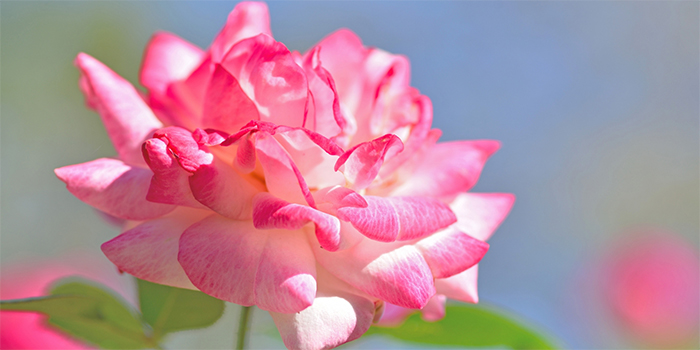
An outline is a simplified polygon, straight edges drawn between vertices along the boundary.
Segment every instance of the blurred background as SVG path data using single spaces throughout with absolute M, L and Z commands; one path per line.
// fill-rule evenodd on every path
M 412 65 L 412 84 L 434 101 L 434 126 L 443 130 L 442 140 L 498 139 L 503 147 L 489 161 L 474 192 L 512 192 L 518 197 L 513 211 L 490 241 L 491 249 L 480 265 L 480 295 L 482 302 L 509 310 L 573 348 L 698 347 L 698 250 L 700 226 L 699 57 L 700 3 L 691 1 L 599 2 L 269 2 L 273 34 L 292 50 L 305 51 L 324 36 L 341 27 L 351 28 L 369 45 L 408 56 Z M 77 84 L 79 71 L 71 64 L 77 52 L 88 52 L 136 85 L 143 48 L 154 30 L 169 30 L 205 49 L 218 32 L 236 2 L 4 2 L 0 5 L 1 221 L 0 259 L 3 270 L 39 258 L 61 260 L 86 252 L 104 260 L 98 246 L 119 233 L 67 191 L 52 169 L 115 154 L 97 114 L 86 109 Z M 223 319 L 211 329 L 175 334 L 165 346 L 169 348 L 230 348 L 235 337 L 236 311 L 232 305 Z M 251 347 L 282 347 L 281 341 L 268 335 L 275 329 L 265 312 L 256 312 Z M 398 342 L 370 339 L 349 348 L 406 347 Z M 653 325 L 661 321 L 687 327 L 681 333 Z M 634 265 L 650 259 L 653 254 L 657 263 Z

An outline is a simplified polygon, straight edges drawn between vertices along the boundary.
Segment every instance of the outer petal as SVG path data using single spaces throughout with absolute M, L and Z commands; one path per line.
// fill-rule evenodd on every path
M 412 176 L 391 194 L 397 196 L 402 195 L 425 196 L 435 197 L 452 196 L 470 189 L 477 181 L 484 165 L 489 156 L 499 148 L 499 141 L 482 140 L 478 141 L 459 141 L 436 144 L 426 155 L 422 164 L 419 164 Z
M 334 252 L 329 252 L 312 245 L 314 252 L 319 263 L 335 276 L 368 294 L 379 299 L 401 306 L 411 308 L 422 308 L 435 293 L 432 274 L 428 265 L 417 249 L 411 245 L 402 246 L 397 243 L 383 243 L 367 240 L 363 240 L 350 249 Z
M 75 63 L 81 71 L 81 88 L 86 97 L 88 105 L 98 111 L 106 128 L 108 134 L 120 158 L 128 164 L 145 165 L 141 152 L 141 143 L 163 124 L 158 120 L 133 86 L 100 62 L 86 54 L 80 53 L 76 58 Z
M 272 36 L 270 28 L 269 15 L 267 5 L 261 2 L 241 2 L 235 6 L 234 10 L 229 14 L 225 26 L 217 36 L 212 44 L 210 49 L 214 63 L 218 63 L 234 44 L 246 38 L 253 37 L 261 33 Z
M 144 55 L 139 77 L 141 84 L 152 92 L 164 94 L 168 86 L 173 82 L 185 79 L 197 68 L 204 58 L 205 54 L 201 49 L 179 37 L 170 33 L 164 32 L 159 32 L 154 34 L 147 45 Z
M 386 302 L 383 315 L 377 323 L 378 326 L 389 327 L 396 327 L 402 324 L 409 315 L 419 310 L 404 308 Z M 439 294 L 435 294 L 430 300 L 423 309 L 420 310 L 423 319 L 429 322 L 434 322 L 443 318 L 445 314 L 446 296 Z
M 316 237 L 321 247 L 330 251 L 334 251 L 338 250 L 340 243 L 340 221 L 335 217 L 307 206 L 296 204 L 292 204 L 274 197 L 268 193 L 264 192 L 257 195 L 253 200 L 253 218 L 254 226 L 259 229 L 281 228 L 291 230 L 298 230 L 311 221 L 315 224 Z
M 319 290 L 313 304 L 301 312 L 295 313 L 270 313 L 278 329 L 287 348 L 292 349 L 329 349 L 358 338 L 368 330 L 375 316 L 376 304 L 370 300 L 335 278 L 331 277 L 327 273 L 321 276 L 322 269 L 319 273 Z
M 515 200 L 515 196 L 511 194 L 501 193 L 464 193 L 457 196 L 454 201 L 450 204 L 450 207 L 457 217 L 456 228 L 480 240 L 484 241 L 488 239 L 508 214 Z
M 435 278 L 444 278 L 452 276 L 465 270 L 477 264 L 483 257 L 490 246 L 486 243 L 478 240 L 451 227 L 447 229 L 423 239 L 417 243 L 415 245 L 421 253 L 430 267 Z
M 215 297 L 241 305 L 255 305 L 265 310 L 284 313 L 298 312 L 311 305 L 316 292 L 315 271 L 315 263 L 306 238 L 301 232 L 272 230 L 256 231 L 251 221 L 235 221 L 214 215 L 191 226 L 181 236 L 178 260 L 194 285 L 202 291 Z
M 371 196 L 364 197 L 368 204 L 366 208 L 348 206 L 338 209 L 338 217 L 342 220 L 351 222 L 355 228 L 369 238 L 384 242 L 392 242 L 396 240 L 409 240 L 416 239 L 437 231 L 450 225 L 456 221 L 456 217 L 446 205 L 439 201 L 430 198 L 416 197 L 390 197 L 386 198 Z
M 165 217 L 145 222 L 105 243 L 101 247 L 104 253 L 120 270 L 128 273 L 138 278 L 157 283 L 183 288 L 196 289 L 187 277 L 177 260 L 179 239 L 183 231 L 189 226 L 211 214 L 209 211 L 181 208 Z
M 334 167 L 335 170 L 341 169 L 347 180 L 352 184 L 352 188 L 356 190 L 360 190 L 369 186 L 378 174 L 385 159 L 397 154 L 403 150 L 403 145 L 400 139 L 396 135 L 388 134 L 374 140 L 360 144 L 347 151 L 342 155 L 338 159 Z
M 130 166 L 118 160 L 102 158 L 89 162 L 55 169 L 56 176 L 67 184 L 68 190 L 79 199 L 92 206 L 111 215 L 128 220 L 145 220 L 159 217 L 173 210 L 175 206 L 149 202 L 146 198 L 152 174 L 150 170 Z
M 464 302 L 473 303 L 478 303 L 477 281 L 478 277 L 478 265 L 476 265 L 460 273 L 450 277 L 435 280 L 435 286 L 438 294 L 444 294 L 446 297 Z

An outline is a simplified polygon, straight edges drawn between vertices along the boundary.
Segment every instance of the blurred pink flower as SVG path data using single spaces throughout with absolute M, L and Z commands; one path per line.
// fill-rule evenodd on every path
M 132 301 L 134 297 L 128 292 L 130 285 L 125 276 L 120 276 L 115 268 L 104 261 L 87 255 L 79 254 L 71 258 L 53 260 L 17 262 L 8 266 L 3 266 L 0 283 L 0 299 L 5 300 L 38 297 L 47 295 L 53 283 L 62 278 L 72 276 L 82 277 L 100 282 L 119 292 L 123 296 Z M 91 347 L 45 324 L 47 316 L 37 313 L 33 313 L 9 311 L 0 311 L 0 349 L 86 349 Z
M 687 346 L 690 342 L 697 341 L 700 316 L 700 261 L 696 250 L 687 243 L 672 235 L 661 232 L 647 232 L 638 237 L 631 237 L 616 247 L 610 255 L 606 264 L 605 287 L 606 297 L 611 309 L 622 325 L 637 339 L 648 345 L 662 347 L 674 347 Z
M 432 128 L 432 102 L 409 85 L 409 64 L 407 58 L 363 46 L 358 36 L 345 29 L 331 34 L 304 54 L 292 52 L 272 38 L 266 4 L 245 2 L 238 4 L 208 50 L 204 51 L 169 33 L 157 33 L 147 46 L 139 79 L 149 92 L 144 95 L 97 60 L 81 52 L 75 61 L 82 73 L 80 84 L 89 106 L 99 112 L 119 156 L 56 169 L 56 173 L 74 195 L 103 212 L 128 220 L 126 232 L 101 246 L 104 253 L 120 269 L 142 279 L 179 287 L 197 289 L 220 299 L 269 311 L 287 347 L 316 349 L 336 346 L 363 335 L 385 302 L 407 308 L 423 309 L 436 294 L 467 301 L 476 301 L 476 265 L 489 247 L 484 241 L 507 215 L 515 197 L 509 194 L 474 194 L 466 192 L 476 183 L 486 159 L 498 149 L 499 142 L 485 140 L 436 143 L 441 131 Z

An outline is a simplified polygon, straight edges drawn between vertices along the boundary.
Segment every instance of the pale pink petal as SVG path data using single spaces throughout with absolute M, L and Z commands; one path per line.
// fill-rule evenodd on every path
M 187 227 L 210 215 L 210 211 L 180 208 L 164 217 L 148 221 L 125 232 L 101 246 L 103 252 L 119 269 L 141 279 L 153 282 L 182 288 L 195 289 L 177 260 L 180 236 Z
M 68 191 L 84 202 L 104 212 L 117 217 L 130 220 L 145 220 L 159 217 L 173 210 L 174 206 L 147 201 L 146 197 L 153 173 L 147 169 L 128 165 L 121 161 L 113 159 L 102 158 L 89 162 L 55 169 L 56 176 L 66 183 Z
M 261 2 L 239 2 L 228 16 L 227 21 L 224 27 L 214 40 L 210 48 L 214 63 L 218 63 L 234 44 L 246 38 L 254 37 L 261 33 L 272 36 L 270 28 L 269 15 L 267 5 Z
M 456 218 L 447 205 L 435 199 L 420 197 L 388 197 L 364 196 L 368 204 L 366 208 L 349 206 L 338 209 L 338 217 L 342 220 L 351 222 L 355 228 L 369 238 L 379 241 L 386 242 L 410 240 L 419 238 L 437 231 L 454 223 Z
M 401 307 L 390 303 L 385 303 L 383 313 L 380 319 L 377 323 L 377 326 L 384 327 L 397 327 L 403 323 L 409 315 L 419 310 Z M 435 297 L 431 298 L 431 302 L 432 301 Z
M 243 92 L 254 101 L 260 114 L 260 119 L 267 122 L 294 127 L 300 127 L 304 125 L 307 107 L 308 85 L 304 70 L 296 64 L 289 50 L 282 44 L 264 34 L 240 41 L 232 47 L 221 63 L 224 68 L 236 78 L 241 85 Z
M 129 164 L 140 165 L 145 165 L 141 152 L 141 145 L 156 129 L 161 127 L 162 123 L 158 120 L 133 86 L 100 62 L 86 54 L 80 53 L 76 58 L 75 63 L 81 71 L 82 76 L 80 85 L 87 100 L 88 105 L 99 113 L 106 128 L 108 134 L 121 160 Z
M 165 32 L 159 32 L 154 34 L 147 45 L 142 63 L 139 77 L 141 84 L 152 92 L 164 94 L 168 86 L 173 82 L 185 79 L 197 68 L 204 58 L 205 54 L 201 49 L 196 46 L 173 34 Z
M 364 292 L 379 299 L 401 306 L 411 308 L 422 308 L 435 293 L 432 274 L 428 265 L 418 250 L 412 245 L 401 246 L 397 243 L 382 243 L 365 239 L 349 249 L 332 253 L 312 245 L 312 249 L 319 263 L 335 276 Z
M 336 215 L 339 208 L 346 207 L 367 208 L 368 204 L 364 197 L 351 189 L 341 186 L 333 186 L 329 187 L 323 188 L 313 193 L 316 205 L 321 210 Z
M 385 159 L 397 154 L 403 150 L 403 144 L 397 136 L 392 134 L 388 134 L 379 138 L 358 145 L 347 151 L 342 155 L 338 159 L 334 167 L 336 171 L 340 169 L 344 175 L 348 182 L 352 183 L 352 188 L 356 190 L 360 190 L 368 187 L 379 173 Z
M 306 128 L 317 132 L 329 138 L 334 137 L 341 133 L 347 126 L 348 122 L 343 115 L 340 108 L 340 100 L 337 93 L 333 79 L 328 71 L 324 69 L 321 65 L 319 54 L 321 49 L 317 47 L 307 53 L 302 63 L 309 81 L 309 90 L 313 97 L 313 118 L 307 118 Z
M 327 349 L 335 347 L 358 338 L 368 330 L 377 312 L 377 304 L 348 285 L 319 269 L 319 284 L 318 292 L 311 306 L 298 313 L 270 313 L 286 347 L 290 349 L 302 349 L 306 350 Z
M 460 273 L 450 277 L 435 280 L 435 286 L 438 294 L 442 294 L 449 298 L 464 302 L 473 303 L 478 303 L 477 278 L 478 280 L 478 265 L 476 265 Z
M 266 132 L 258 132 L 255 144 L 258 158 L 262 166 L 264 172 L 266 185 L 269 192 L 276 197 L 292 203 L 302 204 L 307 203 L 314 207 L 314 201 L 307 184 L 301 173 L 289 155 L 273 136 Z
M 421 311 L 423 319 L 429 322 L 435 322 L 441 320 L 445 315 L 446 299 L 445 295 L 440 294 L 436 294 L 426 305 Z
M 237 79 L 221 66 L 217 64 L 205 95 L 201 125 L 207 128 L 212 128 L 231 132 L 239 130 L 243 126 L 251 120 L 259 120 L 259 114 L 254 102 L 243 92 Z
M 420 240 L 414 245 L 419 250 L 430 267 L 435 278 L 446 278 L 459 273 L 475 265 L 483 258 L 489 247 L 488 243 L 483 242 L 474 238 L 452 227 Z
M 229 218 L 240 220 L 244 220 L 252 218 L 252 197 L 262 189 L 257 187 L 235 171 L 233 167 L 216 158 L 211 164 L 207 164 L 200 166 L 194 174 L 189 178 L 190 187 L 196 200 L 218 213 Z
M 340 243 L 340 223 L 338 219 L 333 216 L 304 205 L 295 204 L 291 204 L 275 197 L 266 192 L 257 194 L 253 200 L 253 221 L 256 228 L 261 229 L 281 228 L 291 230 L 298 230 L 311 221 L 315 224 L 315 231 L 318 242 L 322 248 L 330 251 L 334 251 L 338 250 Z
M 144 157 L 153 174 L 146 198 L 147 200 L 158 203 L 170 204 L 193 207 L 194 208 L 202 208 L 205 207 L 194 198 L 190 189 L 189 181 L 190 173 L 182 168 L 169 150 L 166 143 L 160 139 L 149 139 L 143 145 Z
M 504 193 L 464 193 L 458 195 L 450 205 L 457 218 L 456 228 L 468 234 L 473 237 L 483 241 L 487 240 L 506 217 L 508 214 L 515 200 L 515 195 Z
M 289 128 L 280 126 L 276 129 L 275 138 L 291 158 L 294 164 L 302 175 L 308 187 L 313 188 L 322 188 L 337 185 L 345 185 L 345 179 L 343 174 L 336 172 L 333 167 L 342 151 L 337 144 L 321 135 L 301 128 Z
M 437 197 L 452 196 L 470 189 L 477 181 L 487 158 L 498 149 L 500 145 L 498 141 L 481 140 L 477 141 L 456 141 L 436 144 L 432 149 L 428 151 L 422 163 L 418 165 L 412 176 L 401 186 L 391 194 L 396 196 L 401 195 L 424 196 Z
M 286 313 L 299 312 L 312 304 L 316 291 L 314 258 L 304 234 L 300 231 L 256 230 L 251 221 L 235 221 L 214 215 L 189 227 L 181 236 L 178 260 L 194 285 L 204 292 L 220 299 L 246 306 L 255 305 L 265 310 Z

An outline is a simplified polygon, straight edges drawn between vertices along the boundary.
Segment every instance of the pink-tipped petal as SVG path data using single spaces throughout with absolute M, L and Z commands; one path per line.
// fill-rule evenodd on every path
M 223 57 L 234 44 L 244 39 L 256 36 L 261 33 L 272 36 L 270 28 L 269 15 L 267 5 L 261 2 L 246 2 L 238 3 L 233 10 L 228 16 L 227 21 L 224 27 L 214 40 L 210 48 L 214 62 L 219 63 Z
M 411 308 L 422 308 L 435 293 L 432 274 L 428 265 L 417 249 L 411 245 L 402 246 L 397 243 L 384 243 L 368 240 L 362 240 L 352 248 L 335 252 L 329 252 L 312 245 L 315 255 L 319 263 L 336 277 L 374 297 L 401 306 Z
M 75 63 L 81 71 L 82 76 L 80 84 L 89 106 L 97 111 L 100 115 L 110 138 L 121 160 L 129 164 L 138 165 L 145 165 L 141 152 L 141 143 L 151 135 L 153 131 L 161 127 L 162 123 L 158 120 L 143 100 L 138 92 L 131 84 L 94 58 L 81 52 L 75 59 Z
M 515 200 L 515 196 L 507 193 L 464 193 L 457 196 L 450 205 L 457 218 L 456 228 L 479 240 L 486 241 L 507 216 Z
M 385 197 L 365 196 L 364 198 L 368 204 L 367 208 L 349 206 L 338 209 L 338 217 L 342 220 L 351 222 L 353 226 L 366 236 L 374 240 L 385 242 L 402 241 L 416 239 L 437 231 L 454 223 L 457 219 L 448 206 L 437 200 L 421 197 Z
M 146 200 L 146 194 L 150 185 L 152 174 L 150 170 L 138 167 L 133 167 L 115 159 L 102 158 L 89 162 L 55 169 L 56 176 L 66 183 L 68 191 L 84 202 L 100 210 L 116 217 L 131 220 L 144 220 L 156 218 L 166 214 L 176 208 L 170 205 L 155 203 Z
M 296 64 L 289 50 L 282 44 L 277 42 L 268 35 L 262 34 L 241 41 L 232 47 L 220 64 L 240 82 L 243 92 L 254 101 L 260 114 L 261 120 L 279 125 L 284 125 L 292 127 L 303 127 L 306 113 L 308 92 L 308 84 L 304 70 Z
M 279 331 L 285 345 L 290 349 L 302 349 L 306 350 L 327 349 L 335 347 L 358 338 L 368 330 L 377 312 L 377 304 L 368 297 L 320 268 L 318 272 L 318 292 L 312 305 L 298 313 L 270 313 Z
M 189 178 L 189 182 L 193 195 L 197 201 L 223 216 L 233 219 L 240 220 L 247 220 L 252 218 L 252 198 L 260 191 L 234 170 L 231 166 L 216 158 L 211 164 L 201 165 L 193 175 Z
M 177 260 L 179 243 L 179 239 L 183 231 L 191 225 L 210 215 L 209 211 L 182 208 L 164 217 L 148 221 L 125 232 L 101 246 L 103 252 L 119 269 L 141 279 L 161 284 L 190 289 L 196 289 L 188 278 Z
M 205 54 L 201 49 L 196 46 L 173 34 L 165 32 L 159 32 L 154 34 L 147 45 L 144 55 L 139 77 L 141 84 L 152 92 L 160 94 L 164 94 L 168 86 L 173 82 L 186 79 L 199 65 L 204 58 Z
M 339 157 L 334 168 L 336 171 L 340 168 L 347 180 L 352 184 L 352 188 L 356 190 L 367 188 L 378 175 L 385 158 L 389 158 L 403 150 L 403 144 L 397 136 L 392 134 L 388 134 L 379 138 L 358 145 L 349 150 Z
M 298 230 L 311 221 L 314 223 L 316 236 L 321 247 L 330 251 L 334 251 L 338 250 L 340 243 L 340 221 L 335 217 L 307 206 L 296 204 L 292 204 L 277 198 L 266 192 L 261 192 L 253 200 L 253 218 L 254 226 L 258 229 L 264 229 L 279 228 L 291 230 Z
M 236 131 L 251 120 L 259 120 L 259 114 L 254 102 L 244 93 L 239 84 L 238 80 L 221 66 L 217 64 L 207 90 L 204 101 L 202 123 L 203 127 L 213 128 L 230 132 Z
M 160 139 L 149 139 L 143 145 L 144 159 L 154 174 L 151 180 L 146 199 L 152 202 L 185 206 L 196 208 L 205 208 L 193 196 L 189 184 L 189 179 L 190 173 L 182 168 L 169 150 L 166 143 Z
M 189 278 L 195 286 L 204 292 L 217 298 L 245 306 L 256 305 L 262 309 L 275 312 L 290 313 L 298 312 L 311 305 L 316 292 L 315 273 L 315 263 L 306 238 L 301 232 L 294 232 L 274 230 L 256 230 L 251 221 L 235 221 L 214 215 L 189 227 L 181 236 L 178 259 Z
M 441 143 L 436 144 L 432 149 L 428 150 L 423 162 L 419 164 L 411 177 L 401 186 L 391 194 L 396 196 L 403 195 L 439 197 L 452 196 L 470 189 L 477 181 L 486 161 L 499 147 L 499 141 L 480 140 L 478 141 L 460 141 Z
M 442 294 L 449 298 L 468 303 L 478 303 L 477 278 L 478 280 L 478 265 L 476 265 L 460 273 L 450 277 L 435 280 L 435 286 L 438 294 Z
M 472 237 L 453 228 L 449 228 L 425 238 L 415 244 L 417 248 L 421 253 L 430 267 L 435 278 L 446 278 L 459 273 L 475 265 L 483 258 L 489 247 L 488 243 L 483 242 Z

